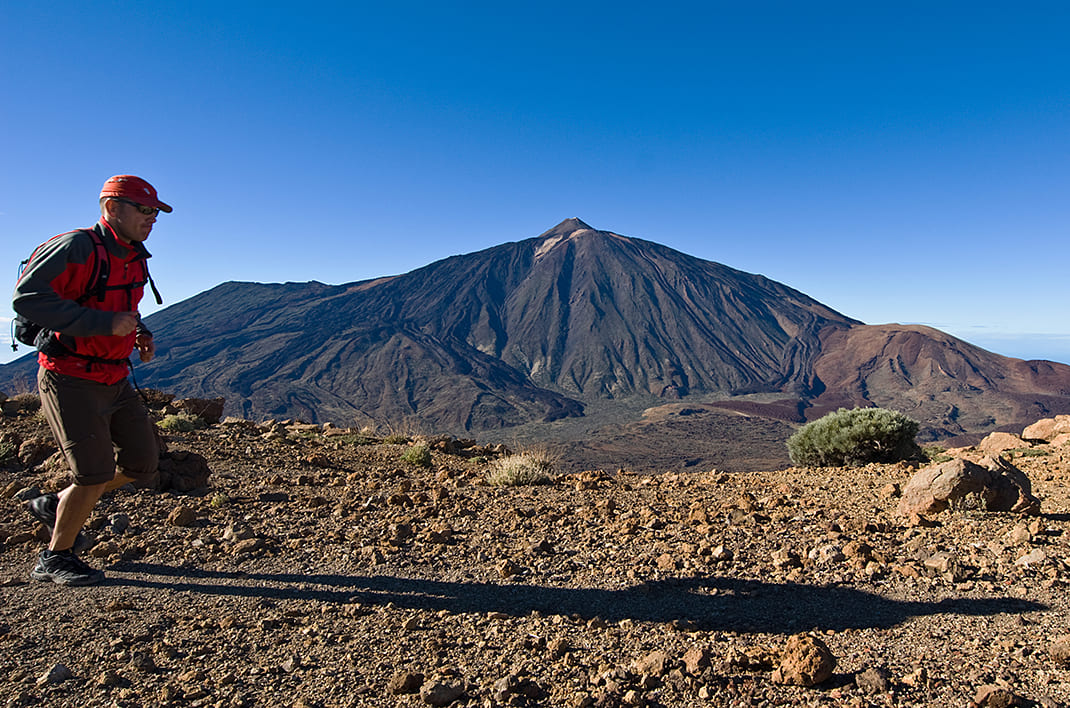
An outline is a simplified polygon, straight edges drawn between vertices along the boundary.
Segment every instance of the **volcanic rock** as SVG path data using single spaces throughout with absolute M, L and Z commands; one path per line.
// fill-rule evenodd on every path
M 1058 436 L 1064 434 L 1070 434 L 1070 415 L 1059 415 L 1052 418 L 1048 418 L 1042 419 L 1026 427 L 1022 432 L 1021 437 L 1026 440 L 1038 442 L 1051 442 Z
M 779 683 L 811 686 L 821 683 L 831 677 L 836 665 L 836 659 L 823 641 L 810 635 L 796 635 L 790 637 L 782 652 L 780 663 L 772 677 L 774 682 Z
M 960 458 L 922 469 L 913 476 L 904 489 L 898 507 L 899 513 L 904 516 L 935 514 L 947 509 L 951 502 L 975 493 L 982 497 L 986 509 L 990 511 L 1011 511 L 1017 513 L 1039 513 L 1040 502 L 1032 495 L 1030 481 L 1021 471 L 1000 457 L 986 457 L 979 464 Z
M 979 451 L 991 455 L 997 455 L 1008 450 L 1019 449 L 1029 445 L 1019 436 L 1004 432 L 994 432 L 985 437 L 977 446 Z

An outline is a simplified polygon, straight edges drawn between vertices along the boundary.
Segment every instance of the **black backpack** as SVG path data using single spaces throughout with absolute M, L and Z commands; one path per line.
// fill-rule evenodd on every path
M 106 293 L 110 267 L 110 262 L 106 246 L 94 229 L 78 229 L 75 233 L 80 232 L 88 234 L 94 246 L 94 261 L 89 280 L 91 287 L 76 300 L 77 304 L 82 304 L 92 298 L 103 300 Z M 49 344 L 51 337 L 51 331 L 17 313 L 12 322 L 12 350 L 17 351 L 19 343 L 41 349 Z M 145 270 L 146 278 L 151 287 L 157 303 L 162 305 L 162 300 L 148 273 L 147 264 Z M 32 259 L 34 254 L 21 262 L 18 271 L 19 278 Z

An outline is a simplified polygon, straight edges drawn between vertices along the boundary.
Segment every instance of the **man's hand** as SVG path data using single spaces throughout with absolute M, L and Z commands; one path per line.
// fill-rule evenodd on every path
M 137 335 L 136 342 L 136 347 L 138 351 L 141 362 L 150 362 L 154 357 L 156 348 L 152 335 L 143 333 Z
M 125 336 L 131 333 L 135 330 L 139 320 L 137 312 L 118 312 L 113 316 L 112 325 L 112 335 L 119 336 Z

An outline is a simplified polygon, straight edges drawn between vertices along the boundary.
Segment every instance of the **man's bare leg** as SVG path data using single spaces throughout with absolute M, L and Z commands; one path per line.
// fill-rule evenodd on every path
M 86 486 L 72 485 L 58 494 L 59 500 L 56 512 L 56 521 L 49 547 L 51 551 L 60 551 L 72 548 L 76 538 L 103 493 L 111 491 L 134 481 L 134 480 L 117 471 L 113 479 L 106 483 Z

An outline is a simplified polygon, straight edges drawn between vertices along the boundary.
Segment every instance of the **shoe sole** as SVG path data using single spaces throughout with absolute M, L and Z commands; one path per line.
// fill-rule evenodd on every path
M 59 577 L 47 572 L 41 572 L 34 569 L 30 574 L 31 578 L 38 581 L 45 582 L 51 582 L 63 586 L 85 586 L 98 584 L 104 580 L 105 576 L 102 574 L 98 577 L 91 577 L 67 579 Z

